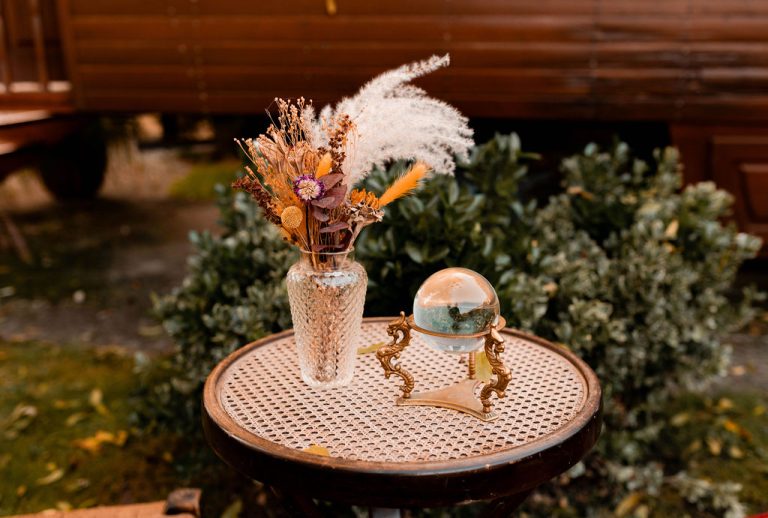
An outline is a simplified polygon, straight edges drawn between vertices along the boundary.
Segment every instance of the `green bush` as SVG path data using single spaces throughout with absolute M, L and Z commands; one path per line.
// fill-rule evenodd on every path
M 653 445 L 661 426 L 657 416 L 662 403 L 679 388 L 722 372 L 729 351 L 719 342 L 723 334 L 750 317 L 754 293 L 746 290 L 735 303 L 727 298 L 738 266 L 757 252 L 760 241 L 721 222 L 731 206 L 731 197 L 708 182 L 682 188 L 677 152 L 673 148 L 658 151 L 652 164 L 633 158 L 625 143 L 603 152 L 593 145 L 562 163 L 563 189 L 540 208 L 520 200 L 520 186 L 530 176 L 525 163 L 534 156 L 522 153 L 517 136 L 499 136 L 476 149 L 455 178 L 435 177 L 417 194 L 391 207 L 383 223 L 368 228 L 358 243 L 357 257 L 365 263 L 370 279 L 366 313 L 391 314 L 408 309 L 418 285 L 435 270 L 458 264 L 482 272 L 496 287 L 509 323 L 570 347 L 595 369 L 604 388 L 605 431 L 591 460 L 573 472 L 586 480 L 602 476 L 600 505 L 613 509 L 624 491 L 640 485 L 656 491 L 664 474 L 653 461 Z M 155 307 L 166 329 L 178 344 L 173 381 L 157 387 L 161 408 L 184 408 L 186 418 L 173 421 L 195 427 L 200 388 L 208 371 L 222 358 L 241 344 L 290 325 L 282 279 L 294 256 L 259 216 L 255 205 L 224 190 L 219 192 L 224 231 L 223 236 L 195 235 L 190 275 L 177 291 L 158 300 Z M 379 190 L 399 168 L 371 175 L 368 187 Z
M 290 265 L 296 258 L 295 252 L 279 238 L 273 226 L 262 218 L 258 207 L 243 193 L 234 194 L 228 187 L 217 186 L 223 234 L 219 235 L 192 232 L 190 238 L 196 252 L 188 259 L 189 272 L 183 283 L 170 294 L 154 299 L 154 309 L 165 330 L 177 343 L 177 352 L 163 369 L 169 379 L 156 385 L 143 395 L 146 402 L 142 417 L 186 431 L 198 430 L 200 394 L 205 378 L 214 365 L 240 346 L 264 335 L 290 327 L 290 315 L 283 280 Z M 156 372 L 149 377 L 157 378 Z

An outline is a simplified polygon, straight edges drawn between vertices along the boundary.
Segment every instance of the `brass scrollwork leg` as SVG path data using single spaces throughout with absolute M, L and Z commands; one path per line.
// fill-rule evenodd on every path
M 485 346 L 485 353 L 493 372 L 496 376 L 496 380 L 491 380 L 483 386 L 480 395 L 480 400 L 483 406 L 483 413 L 487 414 L 491 413 L 492 404 L 490 400 L 491 395 L 495 392 L 499 398 L 505 397 L 505 391 L 512 377 L 511 372 L 504 364 L 500 356 L 504 351 L 504 340 L 494 325 L 490 331 L 486 337 Z
M 411 337 L 411 330 L 404 313 L 402 311 L 399 318 L 388 325 L 387 334 L 392 337 L 392 342 L 379 348 L 376 354 L 385 372 L 385 377 L 388 379 L 392 373 L 402 378 L 403 384 L 401 387 L 403 399 L 408 399 L 414 387 L 414 379 L 412 375 L 403 368 L 399 362 L 393 365 L 391 360 L 399 360 L 401 352 L 409 345 Z

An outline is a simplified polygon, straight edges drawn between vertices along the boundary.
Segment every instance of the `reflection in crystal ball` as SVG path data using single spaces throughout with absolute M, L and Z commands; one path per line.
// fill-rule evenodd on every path
M 467 353 L 479 349 L 484 343 L 483 337 L 461 338 L 461 336 L 483 332 L 492 324 L 498 323 L 500 310 L 499 300 L 493 286 L 481 275 L 469 269 L 453 267 L 441 270 L 430 276 L 420 287 L 414 299 L 413 312 L 415 324 L 425 330 L 442 333 L 456 335 L 456 338 L 438 337 L 425 334 L 420 335 L 429 345 L 438 350 L 455 353 Z

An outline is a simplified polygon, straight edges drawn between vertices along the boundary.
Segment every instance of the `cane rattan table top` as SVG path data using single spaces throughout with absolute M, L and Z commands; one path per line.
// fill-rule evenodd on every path
M 572 354 L 542 340 L 510 330 L 503 330 L 506 347 L 503 359 L 514 375 L 503 400 L 494 397 L 494 408 L 500 415 L 496 421 L 485 422 L 464 413 L 444 408 L 395 405 L 399 382 L 398 378 L 385 379 L 375 354 L 358 355 L 354 381 L 347 387 L 327 390 L 311 389 L 300 378 L 292 331 L 274 335 L 236 351 L 213 372 L 206 385 L 205 404 L 208 415 L 229 434 L 259 450 L 311 460 L 320 456 L 302 451 L 312 445 L 326 447 L 331 457 L 323 460 L 326 464 L 380 470 L 409 466 L 422 467 L 477 465 L 516 453 L 527 454 L 545 449 L 578 431 L 597 413 L 600 399 L 599 387 L 592 371 Z M 466 367 L 457 356 L 435 351 L 426 345 L 418 333 L 414 333 L 411 343 L 400 360 L 416 379 L 416 391 L 429 390 L 449 385 L 466 377 Z M 387 319 L 365 319 L 359 345 L 363 347 L 390 340 L 386 333 Z

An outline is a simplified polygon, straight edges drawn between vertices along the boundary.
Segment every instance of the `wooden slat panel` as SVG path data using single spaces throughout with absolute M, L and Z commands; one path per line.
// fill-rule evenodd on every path
M 651 3 L 647 0 L 578 1 L 574 0 L 427 0 L 390 0 L 386 2 L 368 2 L 357 0 L 336 0 L 337 14 L 397 16 L 441 13 L 445 14 L 464 15 L 490 14 L 498 15 L 553 14 L 592 14 L 596 12 L 621 15 L 650 14 L 661 17 L 678 14 L 737 15 L 768 14 L 768 3 L 751 0 L 669 0 Z M 72 12 L 76 15 L 187 15 L 191 14 L 210 15 L 273 15 L 291 12 L 303 15 L 326 15 L 325 2 L 321 0 L 209 0 L 165 2 L 154 0 L 72 0 Z
M 290 70 L 273 67 L 238 67 L 204 66 L 198 71 L 191 67 L 179 66 L 131 66 L 89 65 L 80 68 L 81 77 L 90 89 L 103 90 L 114 88 L 154 89 L 163 88 L 185 88 L 223 91 L 253 89 L 272 92 L 272 96 L 281 95 L 282 90 L 303 92 L 304 97 L 315 97 L 339 91 L 353 93 L 369 78 L 383 70 L 368 67 L 346 68 L 305 68 Z M 492 69 L 466 69 L 454 68 L 449 76 L 443 71 L 419 80 L 420 85 L 429 90 L 439 89 L 444 96 L 472 95 L 477 92 L 478 84 L 482 83 L 484 95 L 523 93 L 587 95 L 589 90 L 588 71 L 569 77 L 551 69 L 526 69 L 515 71 Z
M 10 55 L 8 47 L 8 29 L 9 19 L 6 6 L 7 2 L 6 0 L 0 0 L 0 71 L 4 85 L 10 85 L 13 80 L 13 70 L 11 64 Z
M 392 67 L 437 53 L 449 52 L 454 66 L 465 68 L 482 68 L 499 67 L 504 68 L 537 67 L 567 68 L 588 66 L 591 43 L 515 42 L 507 43 L 446 43 L 437 48 L 432 42 L 388 42 L 384 43 L 350 42 L 323 43 L 258 41 L 218 41 L 204 42 L 197 51 L 188 44 L 161 41 L 89 40 L 77 45 L 82 65 L 101 64 L 115 64 L 118 54 L 123 65 L 157 65 L 189 63 L 191 54 L 199 55 L 202 62 L 220 65 L 250 65 L 290 67 L 322 65 L 332 67 L 345 67 L 371 63 L 381 67 Z M 648 51 L 648 57 L 655 56 L 658 52 Z
M 40 7 L 39 0 L 28 0 L 30 15 L 30 20 L 37 72 L 37 79 L 43 91 L 47 89 L 49 75 L 46 61 L 44 35 L 43 22 Z
M 86 103 L 100 106 L 105 110 L 134 112 L 137 102 L 150 111 L 200 111 L 204 109 L 215 112 L 241 114 L 246 111 L 255 111 L 256 106 L 260 114 L 274 100 L 274 94 L 270 92 L 249 91 L 241 92 L 228 91 L 224 92 L 210 91 L 205 99 L 201 99 L 199 94 L 187 91 L 170 92 L 166 90 L 151 90 L 142 91 L 112 90 L 89 92 L 86 97 Z M 498 98 L 488 97 L 479 102 L 476 96 L 471 96 L 465 99 L 455 98 L 445 98 L 463 111 L 481 116 L 497 117 L 501 114 L 522 117 L 559 118 L 563 117 L 580 118 L 592 117 L 595 109 L 581 96 L 563 96 L 561 100 L 541 101 L 540 96 L 530 95 Z M 332 97 L 314 97 L 314 104 L 319 106 L 338 100 L 336 96 Z M 286 92 L 285 97 L 300 95 L 304 92 Z
M 355 91 L 362 82 L 379 71 L 435 53 L 451 52 L 453 66 L 420 82 L 434 95 L 470 108 L 469 115 L 661 119 L 668 120 L 696 120 L 714 117 L 748 120 L 768 119 L 768 109 L 762 92 L 768 92 L 768 2 L 751 0 L 609 0 L 391 0 L 387 2 L 336 0 L 338 14 L 329 17 L 323 0 L 210 0 L 157 2 L 148 0 L 71 0 L 70 28 L 84 107 L 128 110 L 132 101 L 137 106 L 177 107 L 183 111 L 260 111 L 275 95 L 332 100 Z
M 209 0 L 165 2 L 154 0 L 73 0 L 73 15 L 184 15 L 197 14 L 201 15 L 266 16 L 293 13 L 303 16 L 312 15 L 327 15 L 325 0 Z M 403 16 L 429 14 L 475 15 L 509 15 L 532 14 L 592 14 L 595 8 L 592 1 L 554 0 L 416 0 L 361 1 L 357 0 L 336 0 L 337 15 L 360 15 Z M 661 6 L 662 13 L 666 7 Z
M 759 221 L 768 222 L 768 153 L 763 162 L 759 163 L 749 162 L 741 164 L 739 168 L 744 189 L 747 207 L 752 218 Z
M 209 40 L 244 40 L 295 41 L 423 41 L 589 41 L 593 35 L 593 22 L 586 16 L 557 17 L 553 16 L 510 17 L 496 16 L 452 17 L 430 16 L 411 16 L 405 17 L 291 16 L 240 16 L 236 17 L 220 16 L 170 18 L 158 16 L 85 16 L 73 18 L 73 27 L 78 40 L 134 39 L 139 40 L 165 40 L 178 41 L 181 36 L 203 42 Z

